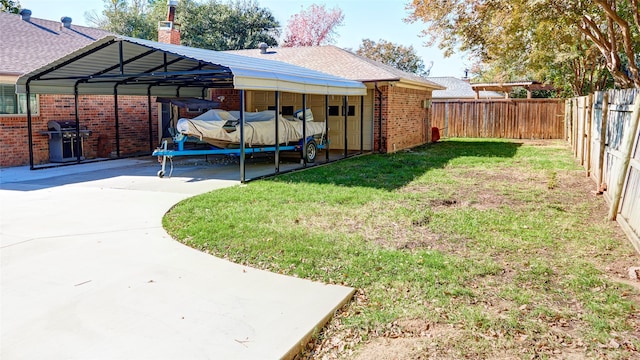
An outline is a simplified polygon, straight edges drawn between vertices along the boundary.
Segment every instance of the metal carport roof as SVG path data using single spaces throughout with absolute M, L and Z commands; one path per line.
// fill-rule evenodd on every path
M 251 58 L 233 54 L 118 36 L 108 36 L 38 69 L 21 76 L 16 83 L 18 93 L 60 94 L 76 94 L 112 95 L 116 86 L 118 95 L 185 96 L 201 96 L 205 88 L 231 88 L 241 90 L 263 90 L 326 95 L 366 95 L 366 88 L 362 83 L 277 61 Z

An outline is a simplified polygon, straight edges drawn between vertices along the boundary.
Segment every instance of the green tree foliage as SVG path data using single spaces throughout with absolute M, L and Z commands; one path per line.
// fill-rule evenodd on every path
M 355 53 L 359 55 L 388 65 L 404 71 L 421 75 L 428 75 L 422 60 L 415 52 L 413 46 L 408 47 L 390 42 L 381 39 L 377 43 L 369 39 L 364 39 Z
M 21 7 L 19 1 L 15 0 L 0 0 L 0 11 L 2 12 L 13 13 L 15 14 L 19 13 Z
M 427 26 L 424 32 L 428 45 L 437 43 L 448 55 L 459 49 L 471 53 L 487 68 L 491 68 L 496 81 L 511 77 L 560 82 L 577 94 L 600 89 L 610 84 L 612 78 L 621 87 L 640 86 L 636 63 L 640 42 L 639 33 L 638 0 L 518 0 L 508 1 L 486 0 L 467 1 L 463 0 L 447 1 L 443 0 L 427 1 L 414 0 L 408 7 L 412 13 L 407 21 L 423 21 Z
M 335 8 L 328 10 L 324 4 L 320 5 L 312 4 L 306 10 L 304 9 L 299 13 L 294 15 L 289 19 L 282 45 L 284 47 L 318 46 L 333 43 L 336 35 L 335 28 L 343 24 L 344 16 L 341 9 Z
M 151 40 L 157 40 L 157 21 L 161 19 L 150 17 L 152 4 L 146 0 L 104 0 L 104 8 L 100 15 L 94 11 L 93 13 L 84 13 L 88 21 L 95 26 L 116 34 L 132 37 Z
M 183 45 L 215 50 L 232 50 L 252 48 L 257 48 L 259 43 L 264 42 L 270 45 L 277 45 L 277 29 L 280 25 L 268 9 L 259 7 L 255 0 L 238 0 L 225 3 L 214 0 L 203 2 L 192 0 L 181 0 L 176 8 L 175 23 L 181 30 L 181 41 Z M 163 0 L 104 0 L 105 7 L 101 14 L 87 14 L 89 21 L 100 28 L 122 35 L 157 41 L 157 30 L 158 22 L 167 19 L 167 2 Z
M 223 3 L 215 1 L 210 1 L 200 4 L 190 1 L 184 2 L 186 9 L 178 8 L 176 16 L 182 26 L 182 41 L 184 45 L 217 50 L 234 50 L 256 48 L 263 42 L 271 46 L 277 45 L 277 41 L 279 24 L 269 9 L 260 7 L 256 1 L 250 0 L 239 0 L 228 3 Z

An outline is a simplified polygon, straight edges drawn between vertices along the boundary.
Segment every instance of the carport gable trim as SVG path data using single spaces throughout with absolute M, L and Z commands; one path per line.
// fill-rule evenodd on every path
M 89 74 L 74 76 L 44 77 L 51 74 L 101 50 L 118 43 L 118 51 L 121 56 L 121 43 L 126 40 L 111 37 L 107 37 L 60 59 L 35 71 L 20 77 L 17 82 L 17 93 L 26 93 L 26 83 L 37 81 L 32 87 L 39 88 L 52 87 L 47 93 L 59 93 L 72 94 L 74 85 L 79 81 L 84 84 L 94 84 L 101 83 L 110 88 L 116 83 L 124 84 L 133 83 L 138 86 L 147 84 L 156 85 L 161 81 L 157 79 L 167 80 L 172 79 L 174 83 L 167 81 L 170 85 L 184 87 L 195 81 L 197 87 L 204 87 L 202 75 L 210 75 L 213 80 L 226 79 L 230 81 L 232 76 L 231 70 L 227 67 L 211 63 L 205 63 L 198 59 L 189 58 L 179 54 L 171 54 L 178 57 L 167 62 L 166 57 L 167 52 L 154 48 L 126 60 L 121 57 L 118 63 Z M 125 65 L 155 53 L 163 53 L 163 63 L 142 73 L 124 73 L 114 74 L 110 72 L 119 68 L 122 70 Z M 199 64 L 186 71 L 166 71 L 168 66 L 183 60 L 190 60 Z M 64 79 L 75 82 L 63 84 L 57 83 L 43 84 L 48 81 L 63 81 Z M 200 70 L 206 65 L 216 66 L 220 69 Z M 180 76 L 186 77 L 176 84 L 175 79 Z M 148 45 L 129 42 L 137 46 L 148 47 Z M 156 72 L 164 67 L 165 72 Z M 147 80 L 142 81 L 146 76 Z
M 109 36 L 98 41 L 19 78 L 17 82 L 17 93 L 26 93 L 26 82 L 35 82 L 31 87 L 33 92 L 50 93 L 69 94 L 73 93 L 73 82 L 61 83 L 62 80 L 73 80 L 86 79 L 97 85 L 96 79 L 105 78 L 110 76 L 104 73 L 96 75 L 106 68 L 92 72 L 93 77 L 87 75 L 70 78 L 63 78 L 55 83 L 44 84 L 51 78 L 44 78 L 44 76 L 69 65 L 84 57 L 104 49 L 117 42 L 125 42 L 144 47 L 160 52 L 212 66 L 229 70 L 229 74 L 235 77 L 236 73 L 242 74 L 243 81 L 234 81 L 234 88 L 239 89 L 258 90 L 272 90 L 304 93 L 308 90 L 318 94 L 345 95 L 363 95 L 367 92 L 365 86 L 361 83 L 271 60 L 248 61 L 246 57 L 235 55 L 227 66 L 219 64 L 215 60 L 207 59 L 207 55 L 220 56 L 229 58 L 228 54 L 222 55 L 218 52 L 166 44 L 156 43 L 144 40 Z M 86 87 L 84 93 L 107 93 L 106 89 L 100 90 L 101 87 L 112 87 L 104 83 L 103 86 Z M 150 74 L 125 74 L 130 77 L 145 75 L 162 78 L 170 73 L 154 72 Z M 134 95 L 138 94 L 139 89 L 125 90 L 126 86 L 119 92 L 123 95 L 130 93 Z M 279 73 L 273 69 L 280 68 L 280 63 L 289 73 Z M 267 65 L 274 71 L 264 71 L 261 65 Z M 201 78 L 194 82 L 199 87 L 203 86 Z M 211 87 L 230 87 L 211 83 Z M 174 86 L 185 87 L 188 83 L 182 83 Z M 282 81 L 286 77 L 291 77 L 292 81 Z M 113 64 L 114 69 L 122 66 L 120 64 Z M 183 71 L 181 75 L 194 75 Z M 239 64 L 230 64 L 237 59 Z M 115 79 L 119 76 L 111 74 Z M 134 85 L 142 85 L 139 81 Z

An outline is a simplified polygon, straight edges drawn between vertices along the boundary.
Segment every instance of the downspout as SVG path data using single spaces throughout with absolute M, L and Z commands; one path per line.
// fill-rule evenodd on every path
M 325 149 L 325 154 L 326 160 L 328 163 L 330 159 L 329 144 L 329 96 L 325 95 L 324 101 L 325 111 L 325 132 L 324 134 L 325 138 L 324 142 L 326 146 Z
M 377 82 L 374 82 L 374 87 L 378 95 L 379 107 L 379 120 L 378 118 L 379 126 L 379 144 L 378 142 L 379 147 L 378 151 L 379 153 L 383 153 L 382 148 L 382 139 L 383 141 L 382 132 L 382 92 L 378 87 L 378 86 Z
M 347 96 L 343 96 L 343 101 L 344 123 L 344 157 L 345 159 L 348 155 L 348 98 Z

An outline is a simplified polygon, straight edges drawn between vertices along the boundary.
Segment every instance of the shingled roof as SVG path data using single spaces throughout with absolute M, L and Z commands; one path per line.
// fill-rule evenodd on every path
M 0 32 L 1 36 L 0 47 L 0 75 L 20 75 L 36 69 L 108 35 L 114 35 L 106 31 L 94 28 L 72 25 L 68 29 L 59 22 L 31 17 L 28 21 L 22 19 L 22 15 L 0 12 Z
M 276 48 L 270 49 L 265 53 L 261 53 L 261 49 L 236 50 L 228 52 L 250 57 L 275 60 L 323 72 L 348 79 L 362 82 L 385 81 L 397 81 L 406 82 L 432 89 L 444 89 L 444 87 L 416 74 L 406 72 L 370 59 L 366 58 L 332 45 L 321 46 L 286 48 Z

